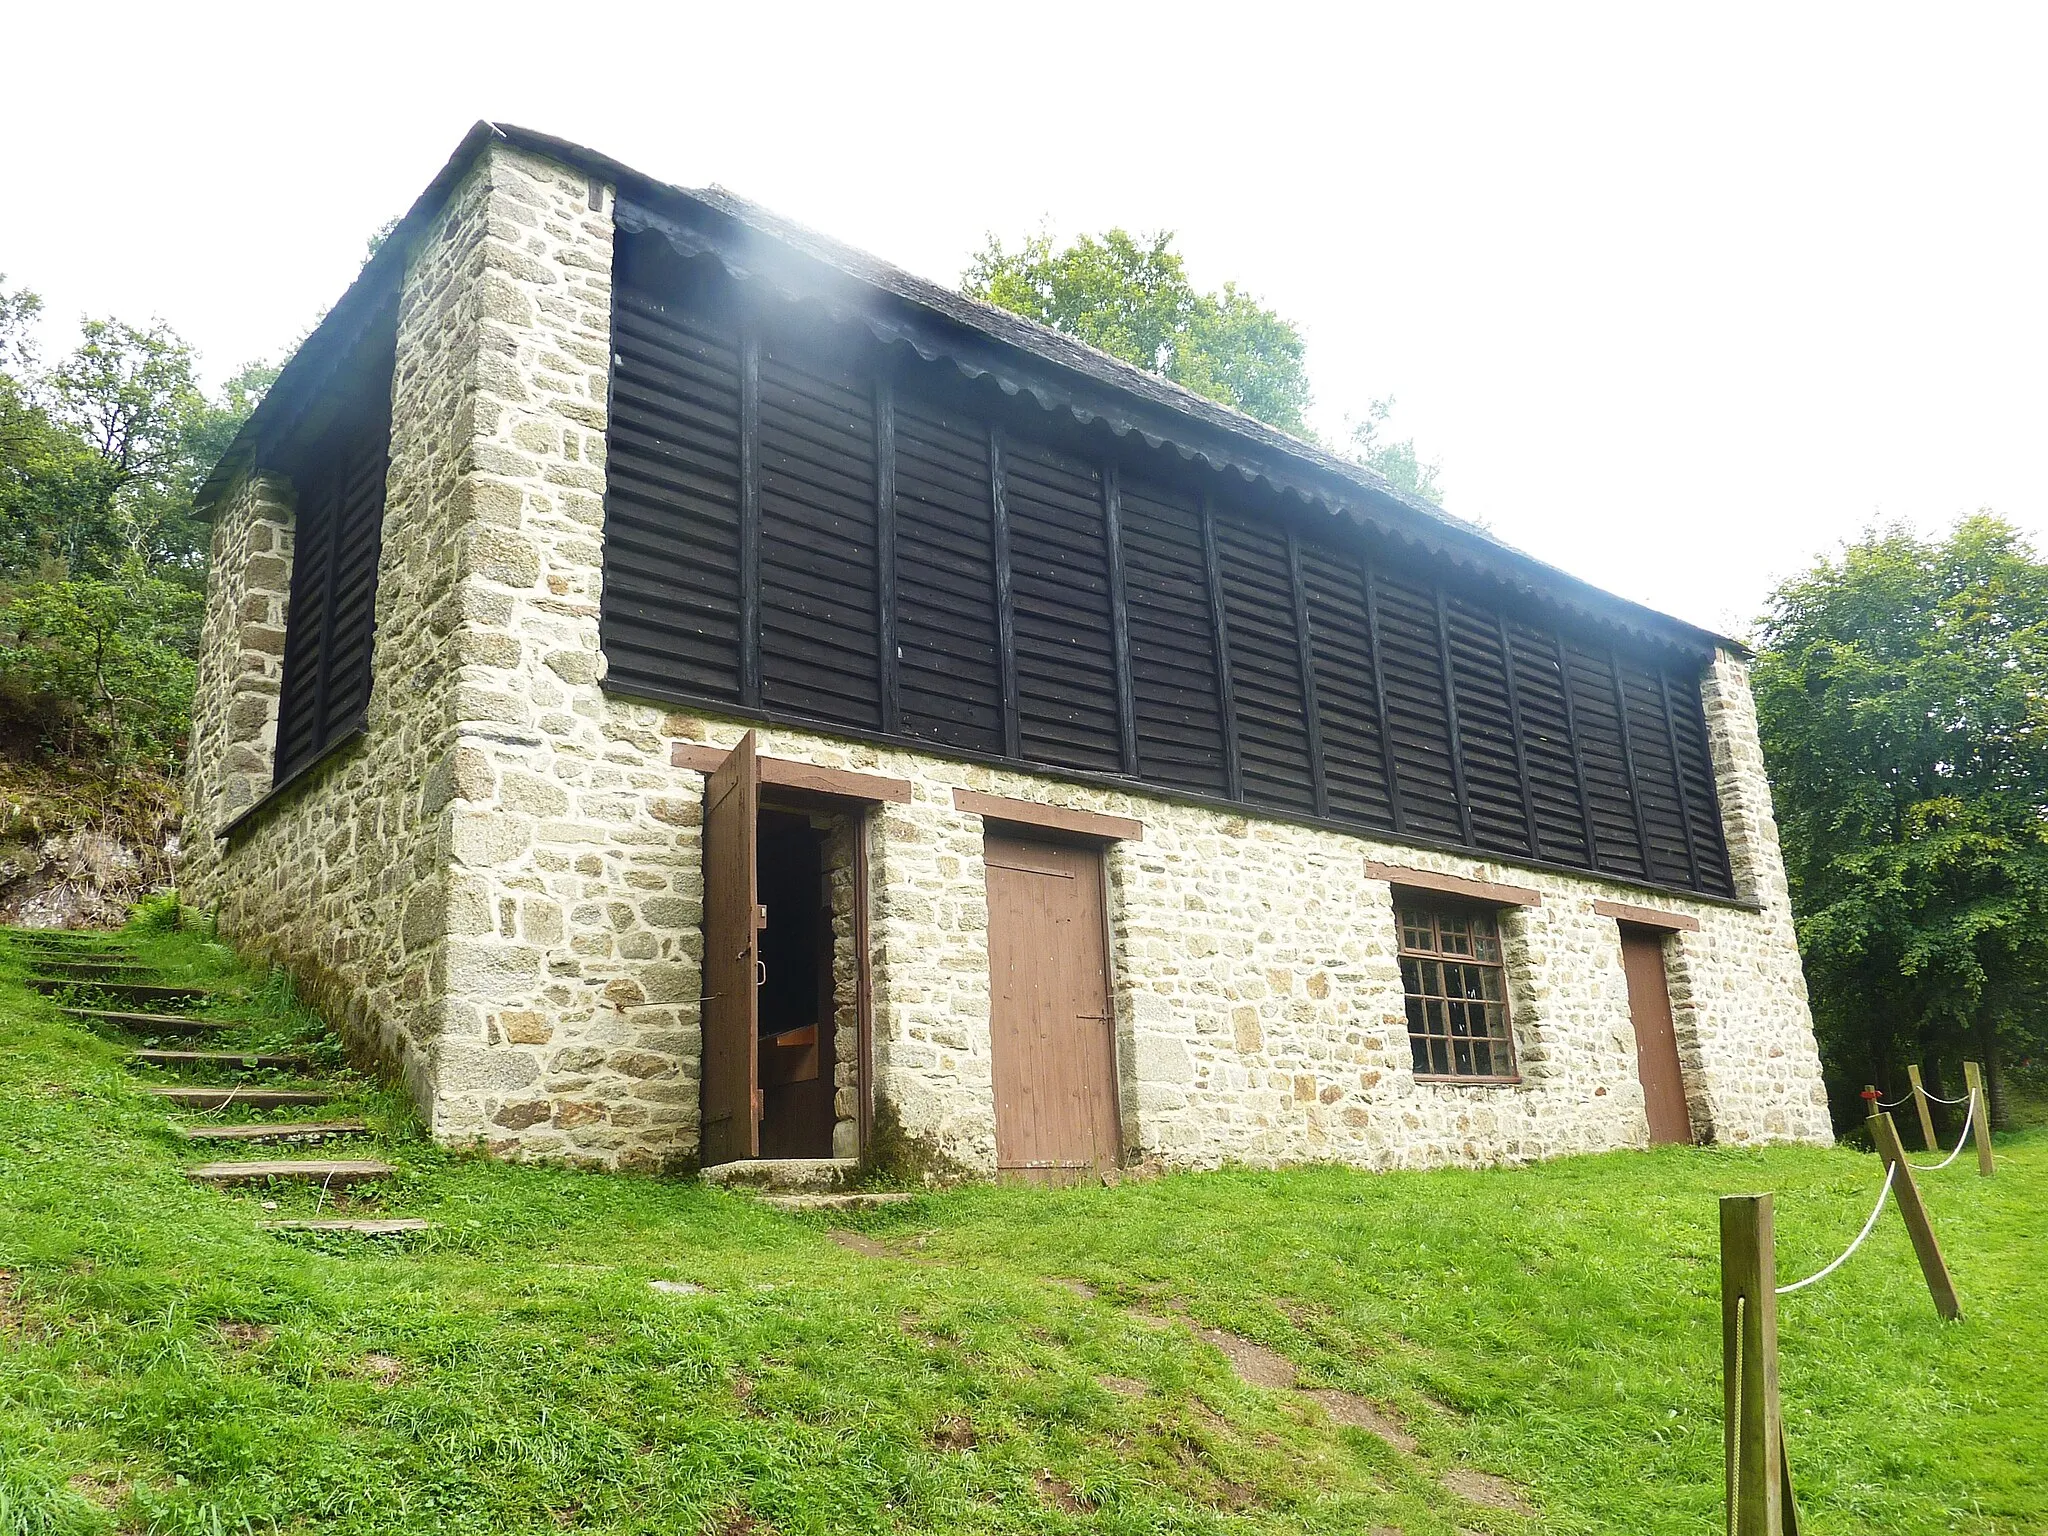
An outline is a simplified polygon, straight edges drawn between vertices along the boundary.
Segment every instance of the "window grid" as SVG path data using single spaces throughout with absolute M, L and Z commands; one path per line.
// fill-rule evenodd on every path
M 1498 1082 L 1517 1080 L 1498 925 L 1492 914 L 1481 910 L 1403 906 L 1396 909 L 1400 933 L 1399 954 L 1415 1075 L 1419 1077 Z

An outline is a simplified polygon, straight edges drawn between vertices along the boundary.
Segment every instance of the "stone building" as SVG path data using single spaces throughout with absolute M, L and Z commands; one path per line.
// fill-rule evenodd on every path
M 185 893 L 233 938 L 287 963 L 360 1052 L 402 1080 L 440 1140 L 616 1168 L 835 1157 L 1060 1179 L 1109 1165 L 1340 1160 L 1374 1168 L 1525 1159 L 1668 1140 L 1826 1140 L 1830 1128 L 1740 645 L 1595 590 L 1349 464 L 1055 334 L 917 279 L 715 190 L 684 191 L 542 134 L 480 123 L 294 359 L 207 484 L 214 540 L 190 771 Z

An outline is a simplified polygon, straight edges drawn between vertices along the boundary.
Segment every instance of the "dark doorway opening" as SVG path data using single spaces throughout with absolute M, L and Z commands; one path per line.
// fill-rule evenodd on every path
M 834 937 L 831 892 L 826 862 L 826 832 L 814 826 L 808 814 L 763 808 L 758 818 L 757 896 L 766 918 L 759 934 L 757 1052 L 761 1092 L 760 1156 L 771 1158 L 827 1158 L 833 1154 L 835 1079 Z

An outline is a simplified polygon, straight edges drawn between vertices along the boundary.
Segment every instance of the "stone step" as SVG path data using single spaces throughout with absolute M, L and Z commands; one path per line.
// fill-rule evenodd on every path
M 248 1070 L 301 1070 L 310 1065 L 310 1058 L 297 1054 L 242 1053 L 216 1050 L 163 1050 L 145 1049 L 132 1052 L 129 1059 L 138 1064 L 171 1068 L 207 1067 Z
M 227 1020 L 189 1015 L 165 1014 L 76 1007 L 64 1007 L 61 1012 L 85 1022 L 101 1022 L 133 1033 L 195 1035 L 226 1030 L 246 1021 Z
M 838 1193 L 801 1194 L 760 1194 L 755 1197 L 760 1204 L 793 1214 L 857 1211 L 879 1209 L 915 1201 L 923 1197 L 914 1192 L 880 1191 L 850 1191 Z
M 24 978 L 25 985 L 50 995 L 71 990 L 90 991 L 134 1005 L 201 1002 L 217 995 L 210 989 L 202 986 L 188 985 L 90 981 L 78 978 L 34 975 Z
M 222 1186 L 276 1179 L 308 1181 L 332 1187 L 389 1177 L 395 1170 L 393 1166 L 376 1159 L 252 1159 L 201 1164 L 186 1168 L 185 1175 L 194 1181 Z
M 762 1190 L 783 1193 L 830 1193 L 840 1189 L 854 1178 L 860 1168 L 856 1159 L 754 1159 L 737 1161 L 703 1169 L 699 1176 L 702 1181 L 720 1187 L 746 1191 Z
M 436 1224 L 418 1218 L 355 1219 L 312 1219 L 272 1220 L 259 1223 L 261 1230 L 280 1231 L 352 1233 L 373 1236 L 397 1235 L 432 1230 Z
M 245 1125 L 173 1127 L 188 1141 L 204 1143 L 248 1143 L 317 1140 L 370 1134 L 371 1127 L 360 1119 L 318 1122 L 298 1122 L 284 1121 Z
M 193 1085 L 143 1085 L 142 1093 L 182 1107 L 216 1110 L 233 1106 L 260 1109 L 326 1104 L 341 1096 L 331 1089 L 317 1088 L 290 1089 L 254 1088 L 238 1085 L 212 1087 Z
M 29 957 L 36 966 L 52 974 L 101 976 L 141 980 L 158 974 L 156 968 L 139 962 L 124 961 L 116 958 L 100 959 L 63 958 L 44 951 Z

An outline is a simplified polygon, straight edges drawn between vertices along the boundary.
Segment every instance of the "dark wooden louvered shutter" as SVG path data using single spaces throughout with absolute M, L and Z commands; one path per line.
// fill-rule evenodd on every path
M 1448 640 L 1461 753 L 1474 844 L 1493 852 L 1530 853 L 1529 818 L 1509 690 L 1508 665 L 1496 613 L 1457 595 L 1447 593 L 1444 605 L 1444 631 Z
M 301 462 L 295 475 L 301 486 L 295 522 L 293 566 L 274 765 L 274 782 L 282 783 L 307 767 L 364 724 L 370 696 L 377 579 L 388 465 L 389 407 L 382 402 L 333 432 Z
M 1215 638 L 1206 571 L 1200 505 L 1189 495 L 1125 478 L 1120 487 L 1121 529 L 1139 776 L 1174 789 L 1212 794 L 1226 793 L 1228 782 Z
M 761 353 L 759 402 L 760 632 L 762 706 L 836 725 L 875 730 L 881 721 L 877 626 L 875 437 L 871 385 L 786 343 L 770 343 Z
M 740 376 L 737 332 L 731 327 L 659 303 L 620 284 L 615 301 L 601 627 L 610 686 L 737 702 L 740 697 Z
M 1635 781 L 1647 843 L 1648 877 L 1660 883 L 1683 886 L 1695 883 L 1689 828 L 1671 745 L 1670 725 L 1665 711 L 1662 678 L 1658 672 L 1624 661 L 1620 668 Z
M 1566 646 L 1573 710 L 1595 839 L 1594 866 L 1608 872 L 1641 877 L 1645 872 L 1621 719 L 1617 709 L 1614 679 L 1608 655 L 1573 642 Z
M 1008 524 L 1020 750 L 1026 758 L 1054 765 L 1113 772 L 1123 768 L 1101 476 L 1098 468 L 1042 446 L 1005 438 L 1003 451 L 1004 499 Z
M 1572 715 L 1556 638 L 1550 631 L 1513 619 L 1508 626 L 1524 751 L 1535 817 L 1536 857 L 1567 864 L 1586 865 L 1591 858 L 1572 730 Z
M 1271 525 L 1218 516 L 1215 520 L 1215 538 L 1227 624 L 1229 659 L 1244 797 L 1250 803 L 1301 813 L 1315 812 L 1315 792 L 1286 533 Z
M 1674 671 L 1667 676 L 1672 726 L 1678 745 L 1678 764 L 1685 791 L 1701 890 L 1719 896 L 1735 895 L 1720 813 L 1717 784 L 1705 722 L 1699 680 Z
M 1373 653 L 1366 606 L 1365 571 L 1360 555 L 1303 540 L 1298 552 L 1309 625 L 1329 816 L 1381 830 L 1391 830 L 1393 821 L 1379 717 Z
M 989 446 L 987 428 L 899 395 L 894 417 L 896 605 L 900 723 L 904 733 L 936 743 L 979 752 L 1000 752 L 1003 745 L 1001 671 L 998 644 Z
M 1373 596 L 1387 718 L 1385 740 L 1392 757 L 1401 799 L 1402 826 L 1407 833 L 1461 844 L 1464 840 L 1451 753 L 1450 729 L 1434 594 L 1427 589 L 1376 571 L 1373 577 Z

